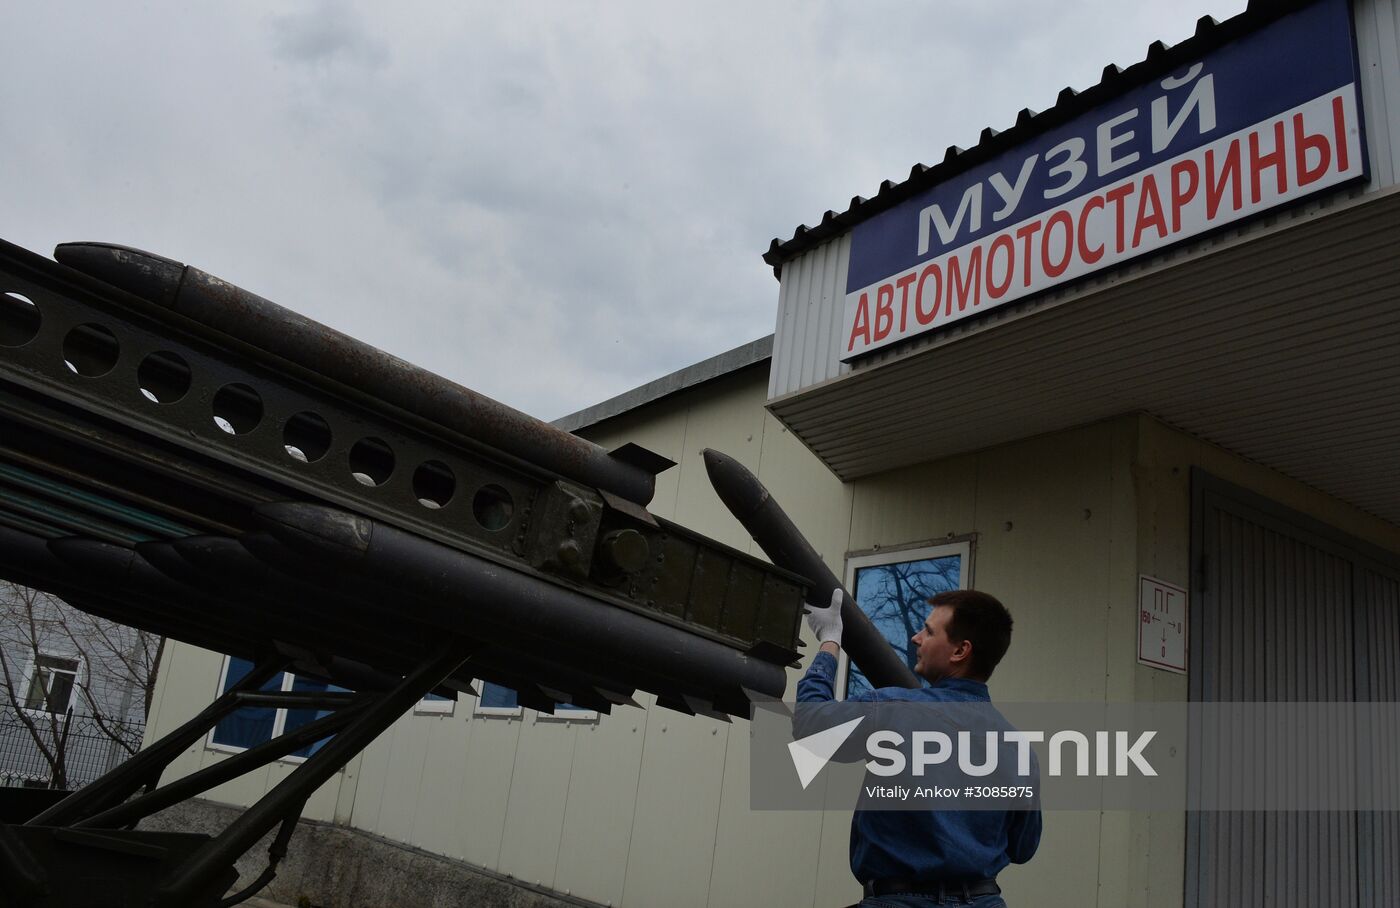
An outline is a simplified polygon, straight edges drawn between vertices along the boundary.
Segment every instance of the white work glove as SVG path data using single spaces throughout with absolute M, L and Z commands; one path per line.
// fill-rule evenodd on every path
M 840 646 L 843 626 L 840 610 L 844 597 L 844 591 L 838 587 L 833 590 L 830 604 L 824 607 L 818 607 L 808 604 L 807 620 L 816 637 L 819 645 L 830 641 Z

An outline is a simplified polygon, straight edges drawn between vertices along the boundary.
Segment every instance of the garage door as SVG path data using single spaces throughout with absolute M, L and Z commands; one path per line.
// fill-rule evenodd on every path
M 1195 478 L 1193 547 L 1197 568 L 1193 595 L 1191 690 L 1193 700 L 1231 702 L 1302 702 L 1400 700 L 1400 574 L 1394 558 L 1308 518 L 1199 472 Z M 1392 906 L 1400 904 L 1400 829 L 1394 813 L 1276 812 L 1195 813 L 1188 825 L 1187 905 L 1192 906 Z M 1358 771 L 1389 775 L 1393 752 L 1390 763 L 1358 767 Z

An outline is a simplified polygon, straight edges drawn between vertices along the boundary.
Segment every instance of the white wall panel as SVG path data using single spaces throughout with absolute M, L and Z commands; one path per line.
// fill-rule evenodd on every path
M 359 760 L 357 783 L 350 813 L 350 825 L 355 828 L 378 834 L 380 814 L 382 807 L 390 754 L 396 727 L 392 728 L 377 738 L 361 753 Z
M 811 386 L 850 370 L 838 362 L 840 326 L 845 298 L 845 288 L 851 238 L 846 234 L 801 255 L 783 266 L 779 290 L 779 302 L 768 395 L 770 399 Z
M 569 792 L 575 740 L 581 732 L 579 724 L 540 716 L 529 710 L 522 726 L 510 786 L 498 870 L 527 882 L 548 887 L 554 887 L 561 831 Z
M 425 850 L 461 858 L 461 848 L 457 836 L 458 819 L 465 807 L 462 787 L 454 782 L 466 771 L 466 756 L 471 725 L 468 719 L 473 698 L 464 694 L 456 704 L 452 715 L 409 715 L 400 721 L 422 731 L 425 749 L 420 779 L 411 795 L 415 799 L 413 829 L 410 843 Z
M 455 784 L 459 790 L 461 807 L 457 819 L 455 839 L 460 844 L 462 860 L 494 870 L 498 868 L 511 785 L 523 720 L 498 717 L 473 717 L 463 771 L 453 779 L 424 780 L 423 784 Z
M 641 768 L 646 725 L 651 718 L 662 714 L 652 710 L 621 708 L 577 734 L 568 795 L 560 835 L 555 887 L 600 902 L 621 905 Z M 638 694 L 638 702 L 649 702 L 648 695 Z
M 647 724 L 622 904 L 634 907 L 664 905 L 673 908 L 704 908 L 708 906 L 729 726 L 715 720 L 654 710 Z
M 741 726 L 728 736 L 717 834 L 712 869 L 708 908 L 727 908 L 738 905 L 790 905 L 795 906 L 843 904 L 829 892 L 818 893 L 818 847 L 822 830 L 822 814 L 808 811 L 750 811 L 750 737 Z M 847 872 L 845 889 L 854 890 Z
M 223 660 L 221 655 L 197 647 L 171 642 L 165 648 L 157 681 L 157 694 L 153 701 L 144 743 L 149 744 L 172 731 L 196 715 L 219 695 L 219 676 Z M 202 738 L 174 760 L 162 778 L 168 780 L 190 774 L 218 757 L 207 750 Z M 242 793 L 235 788 L 227 788 L 221 792 L 223 800 L 230 800 Z M 211 793 L 210 798 L 220 799 Z
M 420 788 L 424 783 L 424 769 L 429 742 L 424 723 L 410 715 L 399 719 L 390 732 L 387 759 L 384 765 L 383 796 L 375 831 L 379 834 L 402 842 L 412 842 Z
M 1400 17 L 1395 0 L 1354 0 L 1354 14 L 1362 91 L 1363 112 L 1371 177 L 1370 188 L 1374 190 L 1396 185 L 1396 173 L 1400 168 Z

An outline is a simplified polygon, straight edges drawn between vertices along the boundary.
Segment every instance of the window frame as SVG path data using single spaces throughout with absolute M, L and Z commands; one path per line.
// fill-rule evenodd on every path
M 431 699 L 426 695 L 416 703 L 413 709 L 413 715 L 420 715 L 453 716 L 458 697 L 436 699 Z
M 483 706 L 482 701 L 488 685 L 510 690 L 514 693 L 513 689 L 478 678 L 474 680 L 480 685 L 480 689 L 473 703 L 473 716 L 479 716 L 487 718 L 523 718 L 523 708 L 518 701 L 515 707 L 501 707 Z
M 565 723 L 572 722 L 598 722 L 601 714 L 595 710 L 580 708 L 576 709 L 570 708 L 559 710 L 556 703 L 556 712 L 551 714 L 531 709 L 536 721 Z M 525 708 L 517 702 L 516 707 L 489 707 L 481 705 L 482 696 L 478 694 L 473 705 L 473 715 L 485 718 L 524 718 Z M 479 679 L 474 679 L 481 687 L 481 693 L 484 694 L 486 685 L 514 691 L 505 685 L 497 684 Z
M 911 561 L 926 560 L 956 555 L 961 557 L 958 589 L 972 589 L 976 533 L 960 536 L 952 536 L 942 540 L 917 542 L 888 547 L 879 547 L 847 553 L 844 574 L 844 586 L 847 591 L 853 590 L 858 569 Z M 849 656 L 843 647 L 839 654 L 834 686 L 837 701 L 845 701 L 849 674 Z
M 54 717 L 62 719 L 70 709 L 76 711 L 87 660 L 80 654 L 55 651 L 41 648 L 30 652 L 21 688 L 24 692 L 24 701 L 28 700 L 30 690 L 36 674 L 40 670 L 38 660 L 45 658 L 66 660 L 76 662 L 76 668 L 72 671 L 73 682 L 68 701 L 63 711 L 54 712 L 44 707 L 29 707 L 22 701 L 19 708 L 32 718 Z M 49 690 L 45 688 L 45 699 L 47 702 Z M 69 673 L 66 669 L 61 671 L 65 674 Z

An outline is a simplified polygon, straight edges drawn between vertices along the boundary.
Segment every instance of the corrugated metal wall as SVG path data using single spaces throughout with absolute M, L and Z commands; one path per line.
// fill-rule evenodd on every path
M 1362 90 L 1363 112 L 1372 177 L 1370 187 L 1373 191 L 1395 185 L 1400 167 L 1400 14 L 1397 10 L 1397 0 L 1354 0 L 1353 15 L 1355 24 Z
M 1400 580 L 1388 572 L 1364 565 L 1358 569 L 1364 645 L 1362 652 L 1364 662 L 1359 673 L 1359 698 L 1371 701 L 1400 702 Z M 1400 813 L 1391 811 L 1362 813 L 1358 824 L 1363 846 L 1361 852 L 1362 908 L 1381 908 L 1400 904 Z M 1392 804 L 1400 798 L 1393 772 L 1400 742 L 1400 729 L 1388 722 L 1376 730 L 1376 741 L 1370 755 L 1375 761 L 1362 778 L 1370 777 L 1371 784 Z
M 783 267 L 768 393 L 770 399 L 797 389 L 813 386 L 850 370 L 839 362 L 839 349 L 850 249 L 850 237 L 848 233 L 801 256 Z
M 992 310 L 980 318 L 966 320 L 862 357 L 854 367 L 838 362 L 850 242 L 848 233 L 783 265 L 769 394 L 770 401 L 849 373 L 866 371 L 972 334 L 986 331 L 1039 310 L 1097 292 L 1135 274 L 1172 262 L 1202 255 L 1229 242 L 1329 210 L 1337 201 L 1395 186 L 1400 168 L 1400 10 L 1400 0 L 1356 0 L 1354 10 L 1367 145 L 1372 177 L 1370 184 L 1299 205 L 1167 250 L 1090 277 L 1085 280 Z M 939 145 L 933 136 L 929 146 Z
M 1400 644 L 1400 585 L 1380 568 L 1365 568 L 1363 556 L 1333 533 L 1292 520 L 1290 516 L 1204 478 L 1198 526 L 1204 568 L 1193 604 L 1193 700 L 1230 702 L 1316 702 L 1400 699 L 1396 670 Z M 1376 906 L 1397 904 L 1396 865 L 1400 863 L 1400 825 L 1391 813 L 1281 812 L 1207 812 L 1196 815 L 1188 855 L 1188 906 Z M 1257 781 L 1263 767 L 1240 767 L 1240 785 Z M 1393 776 L 1393 750 L 1376 767 Z M 1326 760 L 1326 740 L 1313 741 L 1319 760 Z M 1337 767 L 1333 780 L 1348 779 L 1350 767 Z

